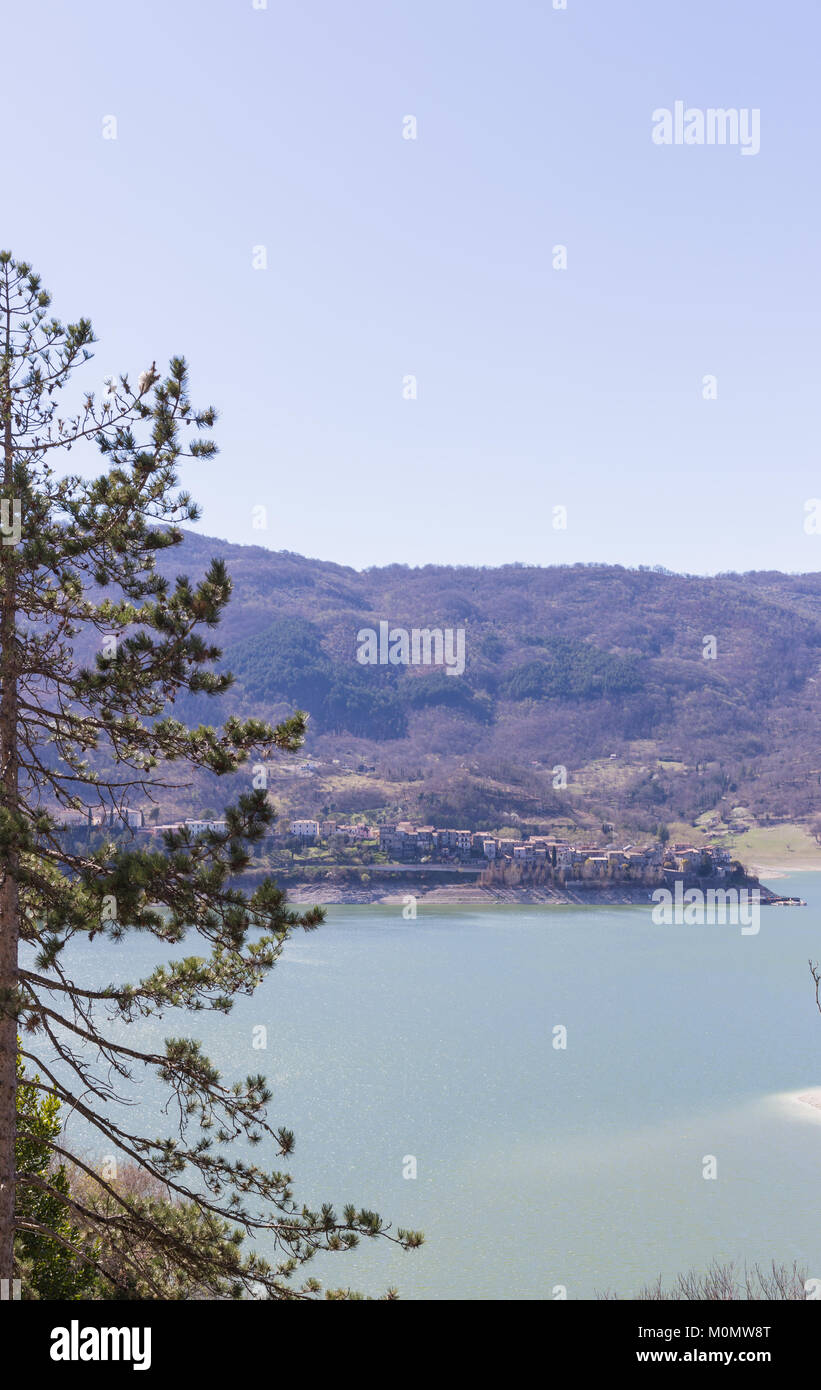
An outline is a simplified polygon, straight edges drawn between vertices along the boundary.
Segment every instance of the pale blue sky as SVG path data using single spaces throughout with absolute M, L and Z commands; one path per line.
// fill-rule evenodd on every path
M 821 495 L 819 435 L 819 8 L 815 0 L 568 0 L 565 12 L 545 0 L 277 0 L 259 11 L 247 0 L 149 0 L 137 6 L 40 0 L 4 17 L 5 167 L 0 242 L 38 266 L 62 316 L 90 315 L 101 340 L 89 380 L 183 351 L 191 363 L 196 398 L 218 405 L 220 457 L 187 473 L 208 533 L 353 564 L 606 561 L 709 572 L 732 568 L 820 568 L 821 535 L 804 535 L 804 501 Z M 661 147 L 651 142 L 652 112 L 679 99 L 694 107 L 761 108 L 761 153 L 750 158 L 737 147 Z M 551 269 L 555 243 L 568 246 L 568 271 Z M 567 532 L 552 530 L 551 508 L 568 507 Z M 268 270 L 251 269 L 252 247 L 267 246 Z M 701 399 L 706 373 L 718 377 L 718 400 Z M 252 529 L 252 508 L 268 506 L 268 530 Z M 402 400 L 402 378 L 417 376 L 418 400 Z M 101 138 L 105 115 L 118 117 L 118 139 Z M 406 114 L 418 118 L 417 141 L 401 138 Z

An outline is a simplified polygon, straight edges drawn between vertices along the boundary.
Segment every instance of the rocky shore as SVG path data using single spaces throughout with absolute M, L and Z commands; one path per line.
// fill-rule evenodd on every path
M 366 884 L 354 879 L 343 881 L 319 879 L 310 882 L 292 881 L 280 876 L 279 881 L 293 904 L 402 904 L 407 897 L 413 896 L 419 904 L 460 906 L 506 904 L 612 906 L 653 905 L 652 888 L 645 885 L 615 882 L 498 886 L 484 886 L 466 875 L 449 882 L 436 881 L 418 874 L 392 875 L 372 874 Z M 791 905 L 798 900 L 783 899 L 755 879 L 751 878 L 732 886 L 759 891 L 761 905 Z M 701 889 L 727 887 L 719 882 L 700 881 Z

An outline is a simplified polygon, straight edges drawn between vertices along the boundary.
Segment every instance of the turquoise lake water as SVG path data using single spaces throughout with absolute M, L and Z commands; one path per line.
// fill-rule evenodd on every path
M 821 1086 L 821 1024 L 807 959 L 821 959 L 821 874 L 779 880 L 778 891 L 806 897 L 808 908 L 762 909 L 760 934 L 742 937 L 738 926 L 654 926 L 647 908 L 420 908 L 417 921 L 404 921 L 399 907 L 332 907 L 318 932 L 297 936 L 255 998 L 239 1000 L 230 1016 L 173 1016 L 128 1027 L 129 1040 L 158 1045 L 166 1035 L 196 1035 L 227 1078 L 263 1070 L 274 1086 L 271 1120 L 296 1131 L 296 1153 L 289 1163 L 298 1197 L 316 1206 L 325 1199 L 373 1207 L 395 1224 L 423 1228 L 427 1244 L 407 1254 L 379 1243 L 311 1268 L 330 1283 L 376 1294 L 395 1284 L 403 1298 L 545 1299 L 562 1285 L 570 1298 L 589 1298 L 606 1290 L 633 1296 L 645 1282 L 720 1260 L 799 1263 L 821 1278 L 821 1113 L 797 1102 L 795 1094 Z M 139 937 L 120 946 L 83 946 L 85 980 L 134 979 L 155 961 L 156 942 Z M 138 1092 L 142 1132 L 153 1132 L 162 1091 L 144 1084 Z M 84 1132 L 75 1115 L 68 1124 L 75 1145 L 97 1159 L 100 1141 Z M 553 1048 L 555 1026 L 567 1028 L 567 1049 Z M 258 1025 L 267 1027 L 267 1049 L 251 1046 Z M 717 1179 L 701 1176 L 707 1155 L 716 1157 Z M 402 1177 L 408 1156 L 416 1159 L 416 1179 Z

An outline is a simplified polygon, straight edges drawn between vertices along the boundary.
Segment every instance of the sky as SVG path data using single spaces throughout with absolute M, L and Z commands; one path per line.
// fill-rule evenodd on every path
M 142 0 L 139 6 L 41 0 L 4 15 L 4 161 L 0 244 L 36 265 L 62 318 L 92 317 L 99 342 L 82 388 L 181 352 L 190 361 L 193 399 L 219 408 L 218 458 L 186 467 L 183 480 L 201 503 L 203 533 L 353 565 L 607 562 L 703 573 L 753 569 L 815 570 L 821 567 L 819 411 L 819 156 L 821 112 L 817 78 L 821 11 L 815 0 L 566 0 L 392 0 L 208 0 Z M 654 143 L 654 114 L 681 101 L 690 110 L 760 111 L 760 146 Z

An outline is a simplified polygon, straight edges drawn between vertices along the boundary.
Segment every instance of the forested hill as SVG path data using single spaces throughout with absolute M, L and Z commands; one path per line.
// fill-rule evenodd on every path
M 496 825 L 507 814 L 548 818 L 562 809 L 650 829 L 664 819 L 690 820 L 729 803 L 753 804 L 759 819 L 807 817 L 817 808 L 821 767 L 821 574 L 793 576 L 764 572 L 706 578 L 609 566 L 475 568 L 396 565 L 359 572 L 344 566 L 187 533 L 183 546 L 161 555 L 162 572 L 199 578 L 215 554 L 226 560 L 235 591 L 220 633 L 225 659 L 237 680 L 221 711 L 260 712 L 272 718 L 299 704 L 313 715 L 308 750 L 318 767 L 286 791 L 291 810 L 383 811 Z M 361 665 L 356 661 L 357 633 L 384 620 L 394 628 L 465 629 L 465 671 L 459 677 L 421 666 Z M 188 717 L 220 718 L 218 704 L 188 702 Z M 567 767 L 569 796 L 555 791 L 553 767 Z

